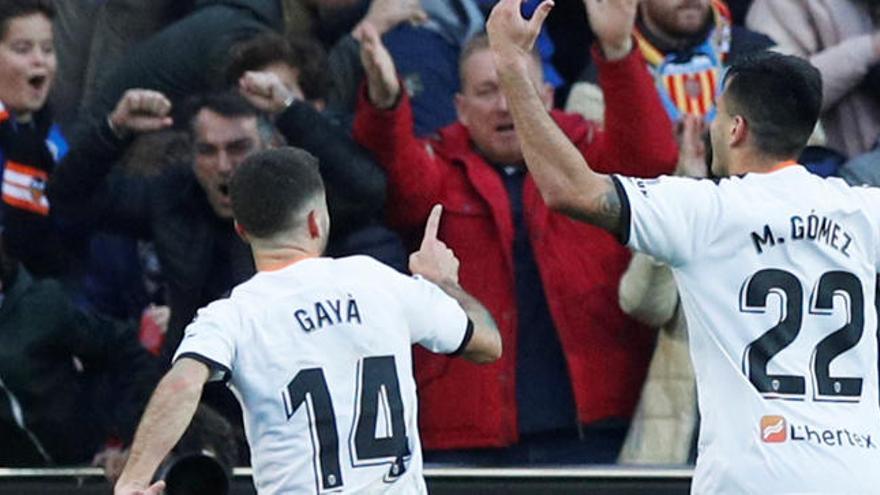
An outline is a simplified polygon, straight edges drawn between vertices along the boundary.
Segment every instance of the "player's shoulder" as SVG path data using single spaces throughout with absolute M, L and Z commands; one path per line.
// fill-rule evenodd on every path
M 216 300 L 198 310 L 191 323 L 211 323 L 239 321 L 242 307 L 241 302 L 231 297 Z
M 631 176 L 617 176 L 622 182 L 638 192 L 646 198 L 650 198 L 658 193 L 665 194 L 671 193 L 676 195 L 689 193 L 698 194 L 714 194 L 718 192 L 720 186 L 726 183 L 724 179 L 699 178 L 669 175 L 662 175 L 654 178 L 643 178 Z
M 332 266 L 336 270 L 342 270 L 349 273 L 355 273 L 363 275 L 370 275 L 376 277 L 391 278 L 406 277 L 402 273 L 379 261 L 374 258 L 367 255 L 354 255 L 331 259 Z

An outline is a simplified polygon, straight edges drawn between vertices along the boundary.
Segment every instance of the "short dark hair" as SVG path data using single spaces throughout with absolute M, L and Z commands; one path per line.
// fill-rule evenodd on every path
M 39 13 L 44 15 L 51 20 L 54 19 L 55 11 L 52 0 L 0 0 L 0 39 L 5 38 L 10 21 L 15 18 L 27 16 L 32 14 Z
M 257 119 L 258 130 L 262 139 L 266 143 L 274 142 L 279 135 L 267 115 L 254 106 L 238 92 L 233 90 L 226 91 L 198 94 L 186 99 L 179 116 L 175 116 L 175 122 L 186 122 L 189 135 L 195 137 L 195 127 L 196 119 L 201 110 L 207 109 L 224 117 L 231 118 L 253 117 Z
M 230 194 L 234 219 L 249 233 L 258 238 L 270 238 L 283 231 L 299 227 L 296 215 L 315 196 L 324 192 L 324 186 L 319 172 L 317 159 L 302 149 L 291 147 L 284 147 L 256 152 L 244 160 L 236 169 L 230 185 Z
M 805 146 L 816 125 L 822 106 L 822 82 L 820 72 L 803 58 L 770 51 L 760 51 L 745 55 L 730 65 L 724 79 L 727 114 L 743 116 L 747 122 L 758 149 L 770 156 L 784 158 L 797 156 Z
M 206 93 L 195 95 L 187 99 L 183 107 L 183 112 L 186 117 L 185 121 L 189 124 L 191 131 L 197 116 L 201 110 L 206 109 L 225 117 L 229 118 L 244 117 L 258 117 L 261 112 L 236 91 L 230 89 L 229 91 Z
M 312 37 L 292 35 L 285 37 L 273 32 L 264 32 L 233 46 L 230 52 L 230 61 L 226 70 L 226 79 L 228 84 L 235 85 L 242 75 L 248 71 L 258 70 L 274 63 L 285 63 L 299 71 L 298 82 L 307 101 L 326 98 L 331 82 L 326 52 L 320 43 Z

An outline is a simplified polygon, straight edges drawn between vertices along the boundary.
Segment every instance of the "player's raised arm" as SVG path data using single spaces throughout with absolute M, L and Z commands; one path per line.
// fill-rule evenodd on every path
M 161 462 L 181 437 L 191 421 L 199 402 L 203 387 L 209 377 L 209 367 L 193 359 L 183 358 L 178 360 L 167 374 L 162 379 L 154 392 L 138 427 L 127 463 L 115 487 L 114 495 L 160 495 L 165 485 L 161 481 L 148 486 L 149 482 Z
M 447 294 L 458 302 L 464 310 L 473 326 L 473 334 L 463 350 L 462 357 L 478 363 L 490 363 L 500 358 L 502 351 L 502 341 L 494 320 L 486 308 L 476 299 L 461 288 L 458 281 L 459 261 L 451 250 L 437 238 L 442 210 L 442 205 L 435 205 L 430 214 L 426 226 L 425 233 L 419 250 L 411 255 L 409 262 L 410 271 L 421 276 L 437 285 Z
M 497 66 L 502 88 L 507 100 L 521 144 L 526 164 L 538 187 L 544 200 L 550 208 L 618 234 L 622 228 L 620 199 L 611 177 L 591 170 L 583 157 L 550 117 L 529 77 L 528 66 L 530 54 L 542 25 L 553 5 L 552 0 L 544 0 L 530 20 L 523 19 L 520 9 L 523 0 L 500 0 L 491 13 L 487 27 L 491 47 Z M 604 0 L 608 8 L 619 8 L 620 0 Z

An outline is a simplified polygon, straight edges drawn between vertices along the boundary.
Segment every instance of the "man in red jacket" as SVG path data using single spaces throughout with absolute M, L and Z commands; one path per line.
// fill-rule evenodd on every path
M 405 234 L 418 233 L 434 203 L 442 203 L 446 214 L 439 233 L 462 261 L 461 284 L 485 304 L 497 321 L 507 352 L 497 363 L 483 368 L 415 351 L 415 370 L 420 392 L 420 427 L 428 461 L 448 460 L 493 464 L 576 462 L 614 462 L 642 384 L 654 341 L 651 335 L 623 314 L 617 304 L 617 286 L 631 254 L 601 229 L 581 224 L 547 208 L 526 169 L 520 146 L 485 36 L 474 39 L 462 50 L 460 66 L 461 90 L 455 101 L 460 121 L 441 130 L 436 138 L 426 141 L 414 138 L 410 101 L 399 83 L 393 62 L 375 32 L 367 26 L 359 32 L 367 80 L 355 117 L 355 139 L 374 152 L 388 174 L 387 212 L 390 224 Z M 534 59 L 534 81 L 555 121 L 591 162 L 603 170 L 649 177 L 673 171 L 677 152 L 672 130 L 640 53 L 633 49 L 634 2 L 615 1 L 590 20 L 600 44 L 594 51 L 607 104 L 605 129 L 578 116 L 550 110 L 553 92 L 542 80 L 539 59 Z

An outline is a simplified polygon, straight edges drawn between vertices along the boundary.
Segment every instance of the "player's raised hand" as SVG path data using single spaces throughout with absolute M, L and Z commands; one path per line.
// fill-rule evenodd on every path
M 531 52 L 545 20 L 554 5 L 553 0 L 544 0 L 538 7 L 530 19 L 525 19 L 520 12 L 524 0 L 500 0 L 493 9 L 487 22 L 487 31 L 491 47 L 497 61 L 504 63 L 518 61 L 531 56 Z
M 173 122 L 170 113 L 172 106 L 171 102 L 161 93 L 157 91 L 140 89 L 130 89 L 125 92 L 108 118 L 111 127 L 116 134 L 120 136 L 132 133 L 139 133 L 160 130 L 171 126 Z
M 271 114 L 276 114 L 286 109 L 294 99 L 305 99 L 301 89 L 297 87 L 293 88 L 286 86 L 278 75 L 272 72 L 264 71 L 247 71 L 239 80 L 239 93 L 259 110 Z
M 161 480 L 146 488 L 129 484 L 120 485 L 118 483 L 114 489 L 114 495 L 161 495 L 165 488 L 165 482 Z
M 437 238 L 442 211 L 442 206 L 438 204 L 433 207 L 427 221 L 424 236 L 419 250 L 411 255 L 409 261 L 410 271 L 414 274 L 418 274 L 439 285 L 446 284 L 458 285 L 458 277 L 459 261 L 450 248 Z
M 375 27 L 368 22 L 363 22 L 353 34 L 360 43 L 360 56 L 367 77 L 368 95 L 371 103 L 379 109 L 388 109 L 395 105 L 399 98 L 401 89 L 395 65 L 391 56 L 381 39 Z
M 597 38 L 606 58 L 610 60 L 618 60 L 623 58 L 632 50 L 632 37 L 636 16 L 638 0 L 584 0 L 590 25 Z

